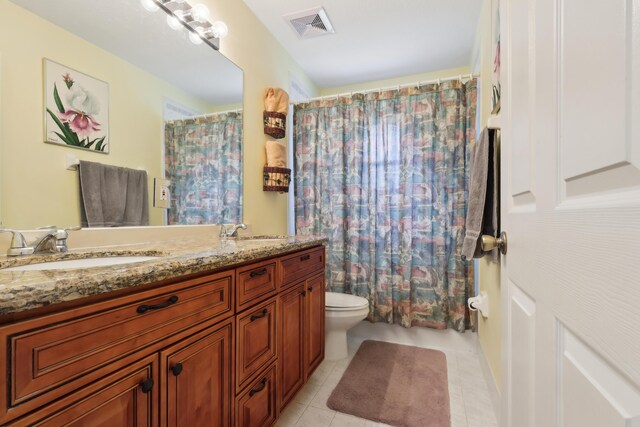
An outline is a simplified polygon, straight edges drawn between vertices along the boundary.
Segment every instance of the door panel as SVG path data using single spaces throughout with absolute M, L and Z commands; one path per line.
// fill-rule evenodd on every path
M 293 290 L 280 297 L 279 306 L 280 313 L 279 322 L 279 340 L 278 367 L 279 383 L 278 392 L 280 408 L 285 406 L 302 386 L 304 381 L 304 336 L 305 302 L 303 294 L 305 282 L 300 285 L 296 285 Z
M 558 406 L 562 408 L 560 424 L 568 426 L 600 426 L 617 427 L 640 426 L 640 391 L 624 378 L 574 335 L 560 324 L 559 328 L 560 346 L 560 366 L 561 376 L 559 380 L 560 390 Z
M 532 42 L 530 38 L 530 12 L 534 5 L 534 0 L 520 0 L 513 3 L 513 24 L 518 30 L 511 33 L 512 48 L 508 53 L 514 57 L 511 79 L 513 80 L 512 101 L 514 106 L 512 118 L 514 125 L 513 129 L 514 135 L 510 160 L 507 164 L 513 165 L 511 169 L 511 194 L 514 205 L 519 206 L 532 204 L 535 200 L 533 175 L 534 171 L 533 159 L 535 152 L 532 135 L 531 117 L 535 91 L 535 87 L 531 69 L 533 60 L 528 54 Z
M 534 418 L 533 413 L 534 381 L 535 317 L 535 302 L 514 284 L 510 282 L 511 290 L 511 297 L 508 316 L 512 326 L 510 339 L 511 345 L 509 349 L 511 364 L 507 377 L 510 378 L 509 391 L 513 399 L 514 404 L 509 417 L 510 421 L 509 426 L 533 427 Z
M 594 2 L 586 8 L 583 0 L 561 0 L 559 4 L 559 48 L 560 80 L 559 90 L 560 118 L 560 135 L 562 179 L 565 181 L 567 196 L 576 196 L 615 189 L 621 186 L 640 184 L 640 171 L 631 158 L 630 144 L 638 145 L 631 137 L 629 125 L 632 98 L 631 75 L 633 61 L 631 15 L 634 8 L 628 0 L 612 0 L 604 2 Z M 584 120 L 594 115 L 594 106 L 598 112 L 598 120 Z M 589 53 L 585 54 L 585 45 Z
M 161 353 L 163 384 L 166 384 L 164 399 L 166 403 L 166 426 L 231 426 L 231 402 L 232 330 L 232 325 L 229 321 L 224 327 L 216 326 L 202 332 L 187 340 L 169 348 Z
M 152 426 L 157 424 L 158 385 L 157 380 L 157 359 L 149 357 L 143 361 L 124 368 L 118 373 L 85 388 L 72 395 L 60 398 L 53 406 L 59 406 L 63 408 L 43 419 L 41 414 L 48 411 L 49 407 L 28 416 L 10 425 L 54 426 L 95 427 L 129 426 L 133 427 Z M 153 385 L 147 389 L 141 386 L 146 382 Z
M 325 326 L 325 278 L 323 274 L 308 280 L 306 285 L 307 289 L 306 298 L 306 309 L 305 330 L 306 334 L 305 357 L 305 378 L 309 378 L 317 366 L 321 363 L 324 358 Z
M 275 359 L 277 351 L 276 334 L 276 300 L 272 299 L 247 311 L 243 316 L 238 316 L 236 327 L 236 370 L 235 374 L 236 380 L 236 390 L 239 392 L 245 382 L 260 369 Z
M 640 251 L 640 54 L 640 2 L 633 0 L 592 1 L 566 0 L 501 0 L 501 39 L 503 51 L 502 142 L 501 225 L 509 235 L 509 253 L 502 259 L 501 283 L 504 312 L 509 314 L 503 329 L 504 369 L 503 426 L 626 426 L 639 424 L 640 368 L 640 313 L 634 302 L 640 300 L 640 263 L 636 260 Z M 523 171 L 530 169 L 531 185 L 523 187 Z M 523 190 L 531 191 L 535 198 L 522 198 Z M 529 139 L 531 150 L 523 149 Z

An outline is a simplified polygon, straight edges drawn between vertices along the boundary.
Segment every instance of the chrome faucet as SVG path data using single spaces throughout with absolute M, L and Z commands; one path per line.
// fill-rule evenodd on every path
M 8 232 L 13 234 L 13 235 L 10 247 L 7 252 L 7 256 L 13 256 L 28 255 L 33 254 L 34 248 L 27 245 L 26 240 L 23 234 L 17 230 L 1 228 L 0 232 Z
M 11 232 L 13 235 L 11 246 L 7 252 L 7 256 L 18 256 L 35 254 L 56 253 L 63 253 L 68 251 L 67 242 L 68 232 L 72 230 L 79 230 L 81 227 L 65 228 L 59 228 L 56 226 L 48 226 L 41 229 L 48 230 L 47 234 L 42 237 L 37 239 L 31 244 L 27 244 L 23 234 L 17 230 L 5 229 L 0 229 L 0 232 Z
M 221 224 L 220 237 L 222 238 L 233 237 L 237 237 L 238 233 L 238 229 L 243 229 L 243 230 L 247 229 L 247 226 L 243 223 L 239 223 L 241 224 L 229 224 L 229 229 L 225 224 Z

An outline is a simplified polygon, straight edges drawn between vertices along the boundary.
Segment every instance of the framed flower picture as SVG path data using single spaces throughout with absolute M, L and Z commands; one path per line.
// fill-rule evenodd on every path
M 48 59 L 44 59 L 45 142 L 93 151 L 107 154 L 109 150 L 109 90 L 108 83 L 99 80 Z

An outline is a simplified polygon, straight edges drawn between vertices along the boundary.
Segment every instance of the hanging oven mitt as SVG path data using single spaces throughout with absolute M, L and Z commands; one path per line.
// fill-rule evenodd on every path
M 284 138 L 286 126 L 286 117 L 288 110 L 289 96 L 283 89 L 277 88 L 268 88 L 265 93 L 265 102 L 264 100 L 265 110 L 263 115 L 264 121 L 264 133 L 277 139 Z

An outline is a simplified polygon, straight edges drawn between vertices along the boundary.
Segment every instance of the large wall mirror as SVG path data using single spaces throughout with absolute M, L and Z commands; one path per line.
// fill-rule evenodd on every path
M 193 44 L 184 28 L 174 30 L 167 25 L 167 14 L 162 10 L 148 12 L 138 0 L 0 0 L 0 208 L 2 227 L 27 229 L 50 225 L 71 226 L 80 224 L 80 191 L 78 171 L 67 170 L 67 160 L 75 159 L 148 171 L 149 225 L 237 223 L 242 221 L 242 105 L 243 71 L 206 43 Z M 102 99 L 101 113 L 109 112 L 99 120 L 74 113 L 72 107 L 80 102 L 89 103 L 83 91 L 93 84 L 108 91 L 108 100 Z M 68 145 L 64 131 L 47 122 L 47 102 L 56 102 L 52 108 L 59 119 L 65 110 L 72 110 L 66 121 L 88 146 L 80 149 Z M 170 178 L 171 200 L 169 208 L 154 207 L 154 178 Z M 99 134 L 89 135 L 92 129 L 108 130 L 108 140 L 102 141 Z M 58 143 L 46 143 L 49 135 Z

